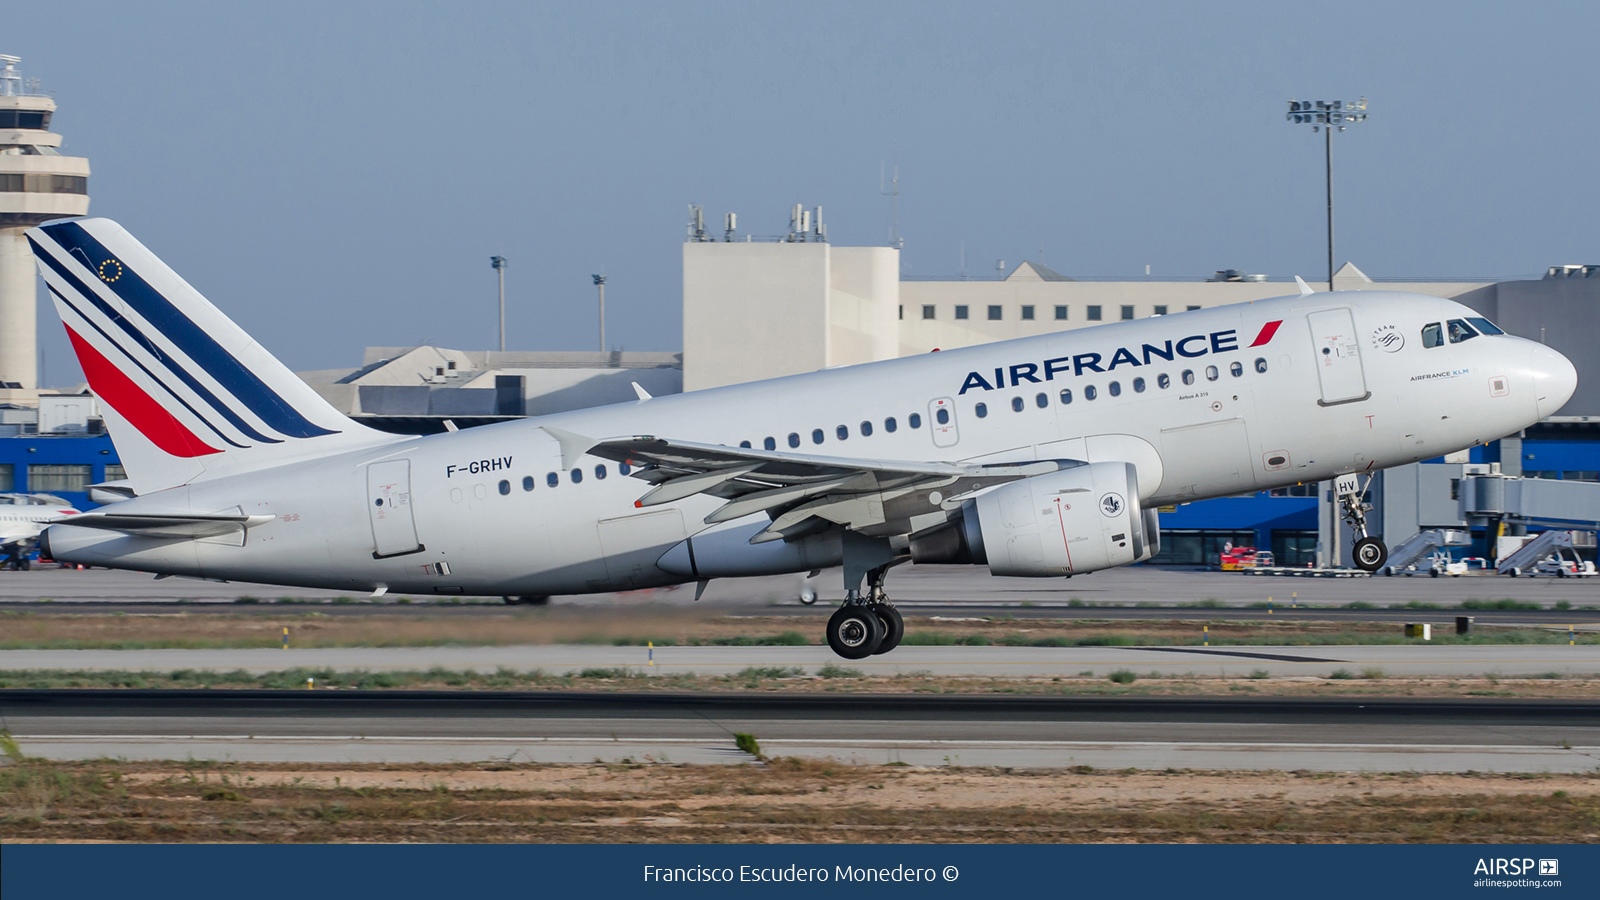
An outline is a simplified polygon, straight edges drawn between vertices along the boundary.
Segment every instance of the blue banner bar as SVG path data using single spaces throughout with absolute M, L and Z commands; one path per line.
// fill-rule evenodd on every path
M 940 845 L 659 845 L 7 845 L 0 849 L 0 888 L 7 900 L 94 898 L 292 898 L 338 898 L 683 897 L 995 896 L 1156 898 L 1387 898 L 1517 896 L 1554 890 L 1557 897 L 1600 897 L 1600 847 L 1589 845 L 1336 845 Z

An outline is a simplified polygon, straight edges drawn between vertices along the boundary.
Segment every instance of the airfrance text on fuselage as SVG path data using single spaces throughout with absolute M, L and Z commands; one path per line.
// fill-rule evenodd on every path
M 1009 386 L 1016 387 L 1025 382 L 1036 384 L 1055 380 L 1057 373 L 1081 376 L 1086 372 L 1103 373 L 1114 371 L 1118 366 L 1149 366 L 1155 358 L 1171 362 L 1177 357 L 1190 358 L 1239 350 L 1236 328 L 1212 333 L 1188 336 L 1175 342 L 1170 340 L 1160 344 L 1143 343 L 1138 351 L 1125 347 L 1118 348 L 1103 368 L 1103 354 L 1091 352 L 1045 360 L 1041 363 L 1023 363 L 994 369 L 995 380 L 992 384 L 983 373 L 975 371 L 969 373 L 959 393 L 964 394 L 970 389 L 996 390 L 1007 387 L 1006 374 L 1010 376 Z

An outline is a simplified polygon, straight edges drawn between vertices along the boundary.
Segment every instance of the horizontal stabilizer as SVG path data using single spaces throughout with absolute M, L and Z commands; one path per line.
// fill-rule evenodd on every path
M 229 534 L 273 521 L 274 515 L 210 514 L 178 513 L 174 514 L 143 514 L 88 513 L 71 518 L 67 525 L 116 531 L 139 536 L 195 539 Z

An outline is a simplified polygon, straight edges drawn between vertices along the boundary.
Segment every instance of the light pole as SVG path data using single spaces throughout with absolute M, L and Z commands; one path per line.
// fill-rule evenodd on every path
M 1328 284 L 1330 292 L 1334 290 L 1334 232 L 1331 157 L 1331 137 L 1335 127 L 1342 133 L 1347 125 L 1367 120 L 1367 100 L 1364 96 L 1357 102 L 1333 101 L 1297 101 L 1291 98 L 1286 118 L 1293 124 L 1313 124 L 1314 133 L 1320 129 L 1325 135 L 1326 185 L 1327 197 Z
M 591 276 L 598 290 L 600 351 L 606 352 L 605 325 L 605 288 L 606 276 L 601 274 L 595 274 Z
M 496 255 L 491 257 L 492 268 L 497 271 L 499 286 L 499 348 L 500 352 L 505 352 L 505 306 L 504 273 L 507 263 L 504 257 Z

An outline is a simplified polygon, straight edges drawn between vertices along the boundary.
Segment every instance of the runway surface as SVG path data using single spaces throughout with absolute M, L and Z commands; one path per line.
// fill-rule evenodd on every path
M 270 762 L 478 762 L 490 760 L 574 763 L 629 760 L 680 763 L 748 763 L 753 758 L 733 748 L 735 732 L 754 734 L 766 755 L 828 758 L 857 763 L 978 766 L 1379 771 L 1589 772 L 1600 766 L 1600 711 L 1591 704 L 1554 701 L 1126 699 L 966 696 L 555 694 L 376 692 L 211 691 L 0 691 L 0 717 L 27 754 L 59 758 L 195 759 Z
M 492 672 L 500 668 L 556 674 L 578 673 L 585 669 L 627 667 L 641 674 L 664 673 L 730 674 L 751 666 L 797 667 L 812 675 L 824 665 L 842 665 L 875 675 L 925 672 L 953 676 L 1015 676 L 1104 675 L 1122 668 L 1144 673 L 1239 676 L 1262 668 L 1275 676 L 1327 676 L 1342 668 L 1356 674 L 1370 667 L 1394 676 L 1535 675 L 1547 673 L 1590 676 L 1600 674 L 1600 645 L 1367 645 L 1363 646 L 1107 647 L 905 646 L 885 654 L 847 663 L 825 646 L 659 647 L 588 645 L 458 646 L 387 648 L 79 650 L 0 650 L 0 670 L 57 669 L 168 671 L 182 669 L 263 672 L 299 667 L 374 671 L 425 670 L 435 667 Z
M 1126 567 L 1068 579 L 996 578 L 980 567 L 907 565 L 893 569 L 887 586 L 897 604 L 921 608 L 1002 609 L 1016 615 L 1057 614 L 1075 599 L 1081 604 L 1176 604 L 1212 601 L 1245 606 L 1272 598 L 1280 616 L 1291 603 L 1337 606 L 1358 601 L 1385 605 L 1415 601 L 1453 606 L 1466 599 L 1513 599 L 1551 606 L 1562 601 L 1587 610 L 1581 614 L 1600 621 L 1600 579 L 1473 577 L 1272 578 L 1164 567 Z M 198 608 L 221 602 L 236 612 L 250 609 L 234 603 L 239 597 L 365 600 L 367 592 L 356 588 L 343 592 L 173 578 L 158 581 L 148 574 L 102 570 L 39 569 L 29 572 L 0 572 L 0 607 L 31 605 L 48 597 L 58 609 L 77 604 L 166 604 L 186 601 Z M 777 607 L 802 613 L 796 598 L 804 578 L 797 576 L 716 580 L 709 587 L 699 606 L 750 610 Z M 552 598 L 556 605 L 624 605 L 650 603 L 693 606 L 693 585 L 645 591 Z M 400 605 L 393 594 L 380 604 L 355 603 L 321 609 L 342 614 L 447 610 L 461 614 L 505 608 L 499 604 L 440 606 L 434 597 L 417 597 L 411 606 Z M 811 580 L 824 600 L 843 596 L 838 570 L 828 570 Z M 1160 612 L 1100 610 L 1094 615 L 1144 616 Z M 1216 615 L 1214 611 L 1187 608 L 1185 615 Z

